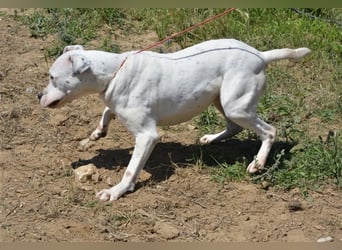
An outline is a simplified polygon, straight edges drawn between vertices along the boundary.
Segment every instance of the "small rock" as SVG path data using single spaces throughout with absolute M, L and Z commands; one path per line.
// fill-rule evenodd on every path
M 101 181 L 100 175 L 98 171 L 95 172 L 97 173 L 94 173 L 91 177 L 91 178 L 94 183 L 99 183 L 97 182 Z
M 326 237 L 322 237 L 317 240 L 318 243 L 331 242 L 333 242 L 334 239 L 332 237 L 328 236 Z
M 83 183 L 88 182 L 86 181 L 92 180 L 92 176 L 99 172 L 97 172 L 97 170 L 96 166 L 93 164 L 86 164 L 88 165 L 84 165 L 74 170 L 75 175 L 75 179 L 80 182 Z
M 305 150 L 305 145 L 303 144 L 298 144 L 296 145 L 290 149 L 290 152 L 293 153 L 299 152 Z
M 32 237 L 36 240 L 41 241 L 42 240 L 42 236 L 40 236 L 40 235 L 35 233 L 35 234 L 32 235 Z
M 31 87 L 26 88 L 26 92 L 30 94 L 33 94 L 37 92 L 35 88 L 31 86 Z
M 294 212 L 299 211 L 305 210 L 304 209 L 301 203 L 297 200 L 292 200 L 294 201 L 290 201 L 288 204 L 288 208 L 290 212 Z
M 8 144 L 1 144 L 0 146 L 0 150 L 8 150 L 12 149 L 12 146 Z
M 317 230 L 325 230 L 325 227 L 324 227 L 320 225 L 313 225 L 313 227 Z
M 109 177 L 108 177 L 105 182 L 107 184 L 110 186 L 113 186 L 114 184 L 113 180 Z
M 100 176 L 94 164 L 89 164 L 80 167 L 74 170 L 75 177 L 75 181 L 76 183 L 81 189 L 89 191 L 93 188 L 90 186 L 91 182 L 95 182 L 95 183 L 99 181 Z
M 95 142 L 90 140 L 91 139 L 87 138 L 82 140 L 79 142 L 79 145 L 78 150 L 82 152 L 84 151 L 88 151 L 87 150 L 95 145 Z
M 84 185 L 78 184 L 78 187 L 83 190 L 86 191 L 91 191 L 93 189 L 91 185 Z
M 196 130 L 196 127 L 190 124 L 187 125 L 188 130 L 192 131 Z
M 141 182 L 148 181 L 151 177 L 152 175 L 151 174 L 144 170 L 142 170 L 138 178 L 139 181 Z
M 268 188 L 269 188 L 271 184 L 268 182 L 267 181 L 263 181 L 261 184 L 261 185 L 264 190 L 268 190 Z
M 305 235 L 303 231 L 300 229 L 294 229 L 287 232 L 287 241 L 290 242 L 306 242 L 310 241 Z
M 162 236 L 163 238 L 168 239 L 172 239 L 180 235 L 180 231 L 178 229 L 171 225 L 165 222 L 156 221 L 154 228 L 154 231 Z
M 70 118 L 65 114 L 60 113 L 53 115 L 50 119 L 50 123 L 55 126 L 63 126 L 65 125 L 65 121 L 66 121 Z

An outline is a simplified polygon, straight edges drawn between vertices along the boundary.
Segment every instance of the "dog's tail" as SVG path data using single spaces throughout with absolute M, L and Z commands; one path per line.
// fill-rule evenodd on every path
M 307 48 L 289 49 L 286 48 L 282 49 L 278 49 L 262 52 L 262 55 L 264 60 L 267 64 L 273 61 L 275 61 L 285 59 L 290 59 L 297 60 L 305 56 L 311 52 L 311 50 Z

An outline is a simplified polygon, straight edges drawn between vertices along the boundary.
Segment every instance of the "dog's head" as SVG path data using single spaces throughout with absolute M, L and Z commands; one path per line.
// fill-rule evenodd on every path
M 84 77 L 80 76 L 87 71 L 90 67 L 90 62 L 86 56 L 81 52 L 85 51 L 81 45 L 66 46 L 62 55 L 58 57 L 51 67 L 49 71 L 49 84 L 38 96 L 40 103 L 43 107 L 53 108 L 57 108 L 62 106 L 66 103 L 70 102 L 79 96 L 83 95 L 87 90 L 82 82 Z

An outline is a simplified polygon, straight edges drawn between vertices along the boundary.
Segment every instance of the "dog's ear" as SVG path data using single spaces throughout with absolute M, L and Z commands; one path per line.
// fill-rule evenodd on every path
M 69 51 L 74 50 L 84 50 L 84 47 L 81 45 L 69 45 L 65 47 L 63 51 L 63 54 Z
M 72 66 L 73 76 L 78 75 L 84 72 L 90 67 L 90 63 L 89 59 L 84 56 L 80 54 L 74 54 L 70 55 L 70 58 L 69 58 L 72 64 Z

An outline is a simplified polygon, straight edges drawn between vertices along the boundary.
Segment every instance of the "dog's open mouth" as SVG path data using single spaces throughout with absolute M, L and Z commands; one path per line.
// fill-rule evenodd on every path
M 61 99 L 57 99 L 59 100 L 56 100 L 50 103 L 47 107 L 50 108 L 54 108 L 60 103 Z

